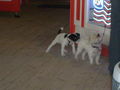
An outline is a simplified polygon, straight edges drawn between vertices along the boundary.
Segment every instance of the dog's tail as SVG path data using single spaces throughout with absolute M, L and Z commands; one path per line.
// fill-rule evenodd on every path
M 60 34 L 64 29 L 65 28 L 61 27 L 58 32 L 57 34 Z

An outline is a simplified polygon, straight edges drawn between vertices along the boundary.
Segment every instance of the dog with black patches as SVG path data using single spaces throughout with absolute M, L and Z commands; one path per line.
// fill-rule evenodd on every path
M 62 26 L 58 32 L 58 34 L 52 42 L 48 47 L 46 51 L 46 53 L 48 53 L 52 47 L 56 44 L 61 44 L 61 56 L 65 56 L 65 52 L 67 52 L 67 50 L 65 50 L 65 46 L 71 45 L 72 47 L 72 51 L 74 55 L 75 53 L 75 43 L 79 41 L 80 37 L 80 34 L 78 33 L 71 33 L 73 34 L 65 33 L 61 33 L 62 30 L 63 32 L 63 28 Z

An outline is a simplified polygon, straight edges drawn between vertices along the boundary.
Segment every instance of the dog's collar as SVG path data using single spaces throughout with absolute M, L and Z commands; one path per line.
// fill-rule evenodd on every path
M 92 44 L 92 47 L 97 49 L 100 50 L 101 50 L 101 45 L 97 43 L 93 43 L 95 44 Z
M 101 47 L 95 46 L 91 46 L 94 48 L 100 51 L 101 51 Z
M 93 49 L 94 48 L 100 49 L 98 48 L 100 47 L 92 45 Z

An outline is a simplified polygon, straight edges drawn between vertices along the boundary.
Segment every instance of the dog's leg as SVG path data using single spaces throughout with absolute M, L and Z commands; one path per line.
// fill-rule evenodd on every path
M 82 56 L 82 60 L 85 60 L 86 51 L 84 50 L 83 49 Z
M 90 64 L 93 64 L 93 52 L 92 51 L 88 51 L 88 55 L 90 62 Z
M 54 39 L 47 49 L 46 52 L 47 54 L 50 50 L 52 46 L 53 47 L 57 42 L 56 41 L 56 39 Z
M 100 60 L 99 62 L 101 53 L 100 51 L 95 58 L 96 64 L 99 65 L 100 64 Z
M 72 51 L 75 56 L 75 43 L 73 43 L 72 46 Z
M 63 44 L 65 43 L 61 44 L 61 56 L 65 56 L 65 52 L 64 54 L 65 49 L 63 48 L 65 48 L 65 44 Z
M 77 50 L 75 54 L 75 59 L 78 59 L 79 52 L 80 54 L 82 52 L 82 48 L 78 46 Z

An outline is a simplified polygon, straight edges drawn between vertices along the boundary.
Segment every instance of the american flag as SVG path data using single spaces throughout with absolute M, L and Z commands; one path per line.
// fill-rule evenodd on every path
M 103 8 L 101 9 L 100 8 L 97 8 L 97 5 L 98 7 L 101 6 L 99 5 L 100 4 L 99 2 L 100 2 L 101 0 L 94 0 L 94 1 L 98 1 L 95 3 L 96 7 L 95 6 L 93 11 L 93 18 L 95 23 L 100 23 L 107 26 L 107 27 L 110 27 L 111 26 L 111 3 L 110 3 L 110 0 L 102 0 L 103 1 L 103 3 L 100 3 L 103 4 Z M 99 4 L 97 4 L 98 2 Z M 99 5 L 99 6 L 98 5 Z

